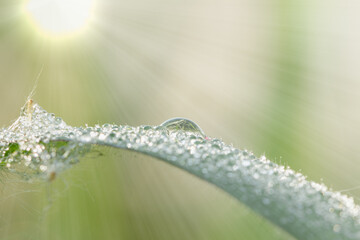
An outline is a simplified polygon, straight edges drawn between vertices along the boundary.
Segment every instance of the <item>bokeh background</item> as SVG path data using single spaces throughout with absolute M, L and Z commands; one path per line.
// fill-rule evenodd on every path
M 0 0 L 0 126 L 7 126 L 17 117 L 22 106 L 33 88 L 40 72 L 34 99 L 47 110 L 63 118 L 68 124 L 75 125 L 110 123 L 134 125 L 148 124 L 157 125 L 169 118 L 180 116 L 195 120 L 209 136 L 220 138 L 238 148 L 251 150 L 259 156 L 264 154 L 273 161 L 288 166 L 307 175 L 309 180 L 320 182 L 354 197 L 358 203 L 360 195 L 360 153 L 359 148 L 360 124 L 360 60 L 359 2 L 355 0 L 272 0 L 268 1 L 246 0 L 151 0 L 120 1 L 116 0 L 97 0 L 94 10 L 94 16 L 85 30 L 71 37 L 57 39 L 46 35 L 29 21 L 23 7 L 26 1 L 18 0 Z M 59 176 L 54 182 L 27 183 L 13 175 L 2 174 L 0 186 L 0 239 L 237 239 L 293 239 L 289 236 L 220 190 L 192 176 L 156 160 L 134 153 L 103 148 L 90 154 L 75 167 Z

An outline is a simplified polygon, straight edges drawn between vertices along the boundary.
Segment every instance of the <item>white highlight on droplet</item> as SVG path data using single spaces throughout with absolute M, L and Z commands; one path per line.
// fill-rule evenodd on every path
M 44 172 L 47 170 L 47 166 L 43 165 L 40 165 L 40 169 L 43 173 Z

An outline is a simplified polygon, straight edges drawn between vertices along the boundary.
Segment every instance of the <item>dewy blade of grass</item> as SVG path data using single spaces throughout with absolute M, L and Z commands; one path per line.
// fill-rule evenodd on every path
M 330 190 L 324 185 L 309 181 L 303 175 L 292 170 L 271 162 L 264 157 L 257 158 L 250 152 L 234 148 L 217 139 L 205 137 L 202 132 L 196 131 L 196 127 L 193 122 L 181 122 L 180 128 L 174 128 L 173 123 L 180 120 L 166 122 L 161 126 L 143 126 L 135 127 L 106 124 L 102 126 L 88 127 L 70 127 L 61 119 L 43 110 L 39 105 L 29 101 L 23 108 L 20 116 L 14 124 L 9 127 L 0 130 L 0 171 L 8 171 L 17 173 L 28 179 L 44 178 L 52 181 L 60 172 L 78 162 L 80 157 L 90 151 L 92 145 L 102 145 L 131 150 L 157 158 L 187 171 L 217 186 L 230 194 L 249 207 L 275 224 L 299 239 L 360 239 L 360 208 L 354 202 L 352 198 Z M 194 131 L 187 131 L 188 127 Z M 170 124 L 172 128 L 166 128 Z

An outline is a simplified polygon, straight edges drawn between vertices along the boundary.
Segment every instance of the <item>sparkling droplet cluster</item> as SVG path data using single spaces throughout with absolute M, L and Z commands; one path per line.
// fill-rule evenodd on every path
M 64 121 L 60 118 L 51 113 L 48 113 L 39 106 L 30 100 L 22 109 L 19 117 L 10 127 L 0 130 L 0 167 L 5 170 L 21 175 L 26 179 L 31 180 L 35 178 L 40 177 L 51 180 L 59 172 L 78 162 L 79 158 L 84 154 L 89 151 L 91 146 L 80 142 L 70 141 L 55 136 L 69 135 L 73 128 L 66 125 Z
M 55 174 L 60 172 L 78 162 L 80 157 L 91 150 L 90 146 L 96 144 L 131 150 L 150 155 L 183 169 L 219 187 L 235 197 L 255 211 L 290 233 L 299 239 L 360 239 L 360 208 L 355 204 L 353 199 L 337 192 L 332 191 L 322 184 L 307 181 L 305 176 L 290 169 L 271 162 L 264 157 L 257 158 L 250 152 L 246 150 L 240 150 L 226 144 L 221 140 L 208 138 L 190 121 L 181 119 L 180 126 L 178 121 L 168 121 L 160 126 L 145 126 L 133 127 L 108 124 L 92 127 L 70 127 L 60 118 L 48 113 L 36 104 L 32 104 L 29 112 L 29 103 L 22 112 L 20 117 L 12 126 L 0 130 L 0 167 L 4 170 L 16 172 L 30 178 L 41 176 L 51 180 Z M 190 129 L 186 126 L 190 123 Z

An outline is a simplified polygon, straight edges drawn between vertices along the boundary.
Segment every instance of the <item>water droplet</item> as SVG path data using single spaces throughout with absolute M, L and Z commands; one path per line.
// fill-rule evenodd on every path
M 333 227 L 333 231 L 336 232 L 340 232 L 341 228 L 342 227 L 338 224 L 335 224 Z
M 59 117 L 56 117 L 55 120 L 55 124 L 61 124 L 63 120 Z
M 142 129 L 146 130 L 150 130 L 152 127 L 147 125 L 142 127 L 144 128 Z
M 243 160 L 242 163 L 243 166 L 246 167 L 250 166 L 251 164 L 252 163 L 248 160 Z
M 195 134 L 200 135 L 205 138 L 206 138 L 206 136 L 202 129 L 194 122 L 188 119 L 184 118 L 173 118 L 164 122 L 159 126 L 161 126 L 165 128 L 169 131 L 180 131 L 191 132 Z
M 40 170 L 43 172 L 47 170 L 47 166 L 43 165 L 40 165 Z

